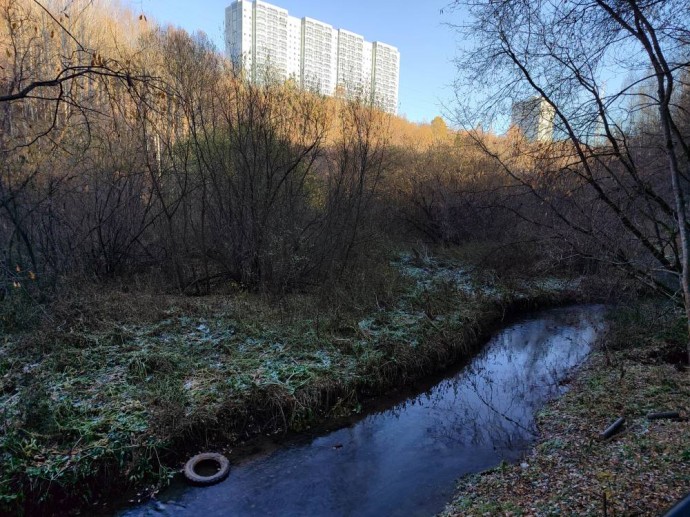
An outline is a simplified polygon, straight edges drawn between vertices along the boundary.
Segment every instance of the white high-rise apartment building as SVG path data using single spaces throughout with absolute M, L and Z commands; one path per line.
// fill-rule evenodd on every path
M 555 112 L 554 108 L 544 99 L 537 96 L 513 104 L 511 116 L 511 125 L 520 129 L 527 139 L 534 142 L 549 142 L 553 141 Z
M 267 74 L 274 74 L 276 78 L 283 80 L 287 78 L 290 71 L 294 71 L 298 65 L 294 57 L 295 50 L 299 48 L 298 38 L 300 29 L 295 26 L 294 20 L 290 20 L 286 10 L 261 1 L 251 2 L 237 1 L 226 9 L 226 52 L 235 58 L 241 58 L 243 69 L 250 71 L 250 80 L 259 81 L 267 79 Z
M 301 57 L 302 35 L 302 21 L 296 17 L 288 16 L 288 34 L 287 57 L 287 76 L 299 82 L 301 75 Z M 242 55 L 241 48 L 237 55 Z
M 366 42 L 363 36 L 341 29 L 336 29 L 326 23 L 307 17 L 300 19 L 290 16 L 286 10 L 260 0 L 235 0 L 226 10 L 226 52 L 229 59 L 243 68 L 251 81 L 260 82 L 268 78 L 282 80 L 293 79 L 303 88 L 329 95 L 342 95 L 348 97 L 362 97 L 370 100 L 386 111 L 396 114 L 398 102 L 400 55 L 396 47 L 380 42 Z
M 345 93 L 358 93 L 363 86 L 364 50 L 364 37 L 342 29 L 338 30 L 338 52 L 337 75 L 337 86 Z
M 373 42 L 373 76 L 372 80 L 373 88 L 373 99 L 375 104 L 379 105 L 386 111 L 395 112 L 397 104 L 398 91 L 399 61 L 399 53 L 396 48 L 381 42 Z
M 337 33 L 332 26 L 314 19 L 305 17 L 302 21 L 301 75 L 301 86 L 306 89 L 326 93 L 330 93 L 334 91 L 336 79 L 336 67 L 338 55 L 337 48 Z

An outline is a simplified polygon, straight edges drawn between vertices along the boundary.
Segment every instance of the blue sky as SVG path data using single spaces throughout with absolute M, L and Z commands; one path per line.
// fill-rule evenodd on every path
M 396 46 L 401 54 L 399 113 L 416 122 L 428 121 L 444 113 L 443 105 L 452 101 L 451 85 L 455 77 L 455 67 L 452 62 L 458 44 L 456 34 L 444 24 L 448 22 L 459 23 L 458 14 L 450 15 L 447 9 L 443 15 L 440 10 L 448 5 L 449 0 L 275 0 L 270 2 L 288 10 L 291 15 L 299 17 L 308 16 L 360 34 L 370 41 L 378 40 Z M 181 27 L 190 32 L 202 30 L 223 50 L 223 39 L 222 34 L 225 8 L 232 0 L 126 0 L 122 2 L 137 13 L 143 12 L 147 17 L 152 17 L 161 25 L 170 24 Z

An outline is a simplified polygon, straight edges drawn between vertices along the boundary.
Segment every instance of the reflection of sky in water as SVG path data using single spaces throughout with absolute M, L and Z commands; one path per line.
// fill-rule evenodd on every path
M 266 457 L 256 458 L 234 467 L 227 481 L 212 487 L 171 490 L 161 498 L 162 504 L 151 503 L 124 514 L 128 516 L 147 515 L 302 515 L 306 516 L 349 515 L 431 515 L 441 510 L 452 494 L 456 479 L 463 474 L 480 471 L 495 465 L 503 459 L 516 460 L 534 437 L 534 415 L 544 401 L 560 393 L 559 381 L 586 356 L 602 324 L 602 307 L 574 307 L 543 312 L 509 327 L 497 334 L 469 366 L 452 378 L 444 380 L 426 392 L 383 412 L 371 415 L 351 426 L 314 439 L 310 443 L 288 446 Z

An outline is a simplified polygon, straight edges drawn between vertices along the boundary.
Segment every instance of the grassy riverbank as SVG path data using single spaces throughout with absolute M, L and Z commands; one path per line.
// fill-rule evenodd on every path
M 631 309 L 622 309 L 612 314 L 611 328 L 602 345 L 579 373 L 567 394 L 544 409 L 539 416 L 541 438 L 531 453 L 517 465 L 505 464 L 488 472 L 461 480 L 455 499 L 443 515 L 479 516 L 484 515 L 592 515 L 660 515 L 690 490 L 690 425 L 688 421 L 649 421 L 645 416 L 652 411 L 680 411 L 682 416 L 690 416 L 690 378 L 687 371 L 677 365 L 683 355 L 686 336 L 682 318 L 667 305 L 650 303 Z M 606 441 L 597 440 L 598 434 L 620 415 L 626 416 L 625 430 Z
M 506 311 L 562 301 L 573 294 L 564 282 L 514 283 L 509 287 L 491 278 L 462 268 L 452 260 L 404 256 L 387 267 L 385 287 L 370 306 L 341 308 L 305 294 L 276 301 L 239 291 L 231 295 L 201 298 L 132 294 L 117 289 L 83 291 L 60 304 L 41 327 L 29 333 L 5 335 L 0 343 L 0 460 L 0 511 L 32 513 L 101 502 L 126 490 L 156 487 L 168 480 L 186 454 L 217 443 L 232 444 L 258 434 L 302 429 L 320 420 L 357 411 L 361 400 L 439 370 L 473 351 Z

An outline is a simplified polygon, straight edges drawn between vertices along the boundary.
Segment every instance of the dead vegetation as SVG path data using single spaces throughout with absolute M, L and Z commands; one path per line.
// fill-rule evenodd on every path
M 586 367 L 578 373 L 567 394 L 544 409 L 539 416 L 540 439 L 532 451 L 517 465 L 504 464 L 493 470 L 461 480 L 455 499 L 443 515 L 479 516 L 484 515 L 540 516 L 555 515 L 635 515 L 658 516 L 684 496 L 690 487 L 690 449 L 687 444 L 690 433 L 690 382 L 686 369 L 681 365 L 664 360 L 669 350 L 675 350 L 684 356 L 684 331 L 682 317 L 674 309 L 662 304 L 645 304 L 636 309 L 619 311 L 614 317 L 611 329 L 601 349 L 594 353 Z M 624 415 L 627 421 L 621 432 L 604 441 L 597 439 L 600 432 L 619 415 Z M 679 411 L 683 420 L 649 420 L 646 415 L 656 411 Z

